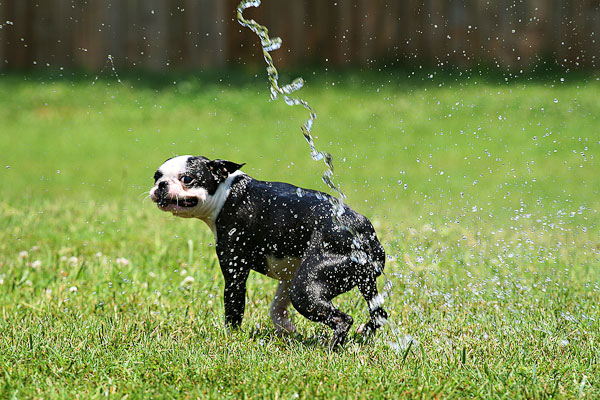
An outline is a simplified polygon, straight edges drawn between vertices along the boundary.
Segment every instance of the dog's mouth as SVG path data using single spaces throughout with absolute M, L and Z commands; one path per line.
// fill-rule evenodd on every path
M 189 208 L 194 207 L 198 205 L 198 199 L 193 197 L 189 197 L 187 198 L 160 198 L 157 202 L 158 207 L 162 209 L 181 208 Z

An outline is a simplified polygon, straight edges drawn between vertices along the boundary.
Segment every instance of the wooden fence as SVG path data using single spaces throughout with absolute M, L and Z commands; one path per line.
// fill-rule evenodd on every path
M 596 67 L 600 52 L 600 0 L 263 0 L 261 7 L 248 9 L 245 14 L 268 26 L 271 34 L 283 38 L 283 47 L 272 54 L 280 66 L 318 63 L 334 66 L 355 64 L 418 65 L 453 65 L 468 67 L 478 63 L 511 68 L 528 68 L 546 59 L 566 67 Z M 112 55 L 117 66 L 133 66 L 155 70 L 215 68 L 228 64 L 263 63 L 255 34 L 237 24 L 234 11 L 239 0 L 0 0 L 0 68 L 19 68 L 37 66 L 98 69 L 106 65 L 107 55 Z

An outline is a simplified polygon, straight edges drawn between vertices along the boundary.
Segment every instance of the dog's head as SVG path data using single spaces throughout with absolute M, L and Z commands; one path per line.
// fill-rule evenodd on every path
M 221 206 L 224 199 L 217 193 L 220 187 L 232 173 L 239 170 L 244 164 L 239 164 L 224 160 L 211 160 L 205 157 L 185 155 L 172 158 L 164 162 L 157 170 L 154 176 L 155 184 L 150 191 L 150 197 L 161 210 L 170 212 L 177 216 L 186 217 L 207 218 Z

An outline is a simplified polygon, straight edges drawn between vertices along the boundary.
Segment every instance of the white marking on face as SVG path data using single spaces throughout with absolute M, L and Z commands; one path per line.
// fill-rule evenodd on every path
M 160 172 L 163 173 L 163 177 L 177 177 L 181 174 L 185 173 L 187 165 L 188 160 L 194 156 L 188 155 L 178 156 L 170 159 L 165 162 L 159 169 Z
M 176 216 L 186 218 L 197 218 L 203 220 L 211 229 L 216 239 L 216 230 L 215 221 L 221 209 L 227 198 L 234 177 L 245 174 L 239 170 L 229 175 L 227 179 L 218 186 L 216 191 L 213 195 L 209 195 L 205 187 L 196 187 L 186 188 L 184 184 L 180 180 L 182 176 L 187 174 L 188 160 L 194 156 L 188 155 L 171 158 L 157 169 L 162 175 L 156 182 L 154 187 L 150 190 L 150 196 L 155 203 L 158 200 L 156 194 L 159 184 L 166 182 L 168 186 L 168 197 L 172 199 L 185 199 L 194 198 L 198 200 L 198 205 L 191 207 L 181 206 L 175 203 L 161 208 L 164 211 L 168 211 Z
M 154 202 L 157 200 L 155 193 L 158 188 L 158 184 L 162 182 L 167 182 L 168 186 L 168 194 L 171 198 L 184 197 L 185 188 L 179 179 L 186 171 L 187 162 L 191 155 L 186 155 L 182 156 L 178 156 L 168 160 L 159 167 L 157 170 L 163 174 L 156 182 L 154 187 L 150 191 L 150 196 Z

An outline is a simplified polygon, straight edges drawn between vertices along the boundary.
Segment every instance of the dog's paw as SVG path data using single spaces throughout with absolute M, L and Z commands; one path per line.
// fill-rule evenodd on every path
M 276 332 L 279 336 L 288 335 L 293 333 L 296 332 L 296 328 L 289 320 L 285 320 L 278 323 L 280 324 L 275 324 L 275 328 Z
M 367 323 L 368 324 L 361 324 L 356 330 L 356 334 L 357 334 L 364 337 L 372 335 L 374 332 L 374 330 L 371 324 Z
M 289 315 L 287 309 L 281 310 L 271 310 L 271 317 L 277 334 L 281 336 L 291 334 L 296 332 L 296 328 L 288 318 Z
M 366 324 L 362 324 L 357 328 L 356 332 L 358 335 L 362 335 L 366 333 L 365 331 L 366 329 Z

